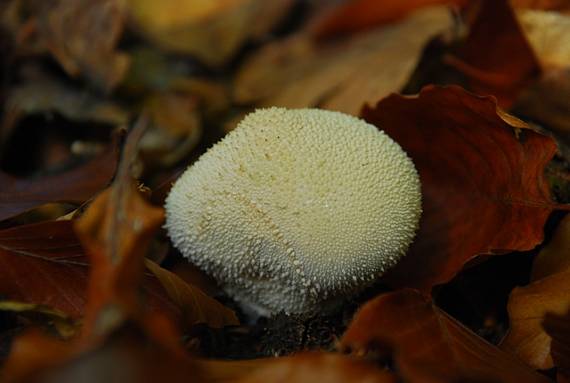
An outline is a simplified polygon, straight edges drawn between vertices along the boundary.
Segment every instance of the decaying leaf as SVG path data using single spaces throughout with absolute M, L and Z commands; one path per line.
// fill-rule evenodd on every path
M 55 382 L 110 382 L 119 380 L 124 383 L 153 382 L 163 381 L 177 383 L 188 382 L 188 378 L 196 375 L 196 369 L 189 358 L 180 353 L 174 353 L 169 349 L 147 337 L 136 325 L 128 324 L 96 347 L 82 351 L 77 342 L 63 342 L 34 331 L 26 333 L 14 342 L 12 351 L 3 371 L 3 381 L 8 383 Z
M 551 200 L 549 188 L 543 174 L 545 166 L 555 153 L 556 145 L 552 139 L 528 129 L 521 121 L 501 112 L 493 98 L 476 96 L 456 86 L 442 88 L 430 86 L 423 89 L 418 97 L 389 96 L 372 108 L 366 107 L 361 114 L 364 119 L 382 129 L 403 147 L 413 160 L 419 172 L 422 185 L 423 209 L 419 232 L 406 257 L 385 276 L 385 281 L 394 286 L 411 287 L 428 290 L 436 284 L 449 281 L 467 261 L 479 254 L 501 253 L 507 251 L 532 249 L 542 241 L 544 224 L 549 214 L 556 206 Z
M 21 179 L 13 177 L 0 171 L 0 220 L 12 217 L 44 204 L 54 202 L 81 203 L 85 202 L 108 185 L 115 172 L 117 163 L 117 154 L 116 149 L 114 145 L 88 162 L 71 170 L 57 174 L 42 177 Z
M 568 257 L 570 248 L 570 214 L 560 224 L 553 239 L 538 255 L 533 266 L 533 282 L 526 286 L 513 289 L 509 300 L 508 307 L 511 328 L 501 347 L 515 354 L 528 364 L 536 368 L 543 369 L 551 368 L 553 364 L 551 352 L 552 339 L 545 331 L 542 324 L 547 314 L 565 315 L 570 309 L 570 262 Z
M 570 144 L 570 111 L 567 100 L 570 99 L 570 68 L 565 70 L 552 70 L 546 73 L 536 82 L 522 92 L 513 108 L 516 113 L 525 117 L 541 123 L 545 128 L 554 133 L 561 143 L 568 147 Z M 562 148 L 567 158 L 570 158 L 568 149 Z
M 385 357 L 392 355 L 396 368 L 406 382 L 457 382 L 461 381 L 500 382 L 548 382 L 549 380 L 526 366 L 515 357 L 486 342 L 437 307 L 428 299 L 415 290 L 406 289 L 384 294 L 366 303 L 356 315 L 343 337 L 340 345 L 357 353 L 362 353 L 373 350 Z
M 209 65 L 218 66 L 225 63 L 246 40 L 268 32 L 286 13 L 293 3 L 291 0 L 275 0 L 270 2 L 262 0 L 228 0 L 209 2 L 193 0 L 182 2 L 175 0 L 170 0 L 157 2 L 152 0 L 130 0 L 126 2 L 127 11 L 133 24 L 142 34 L 161 47 L 176 52 L 191 54 Z
M 150 96 L 146 101 L 144 109 L 153 123 L 141 140 L 140 145 L 141 155 L 152 160 L 146 162 L 158 163 L 164 166 L 172 166 L 190 153 L 198 143 L 202 135 L 202 124 L 199 109 L 198 97 L 191 94 L 182 94 L 171 92 L 164 92 Z
M 374 0 L 353 0 L 341 4 L 320 21 L 315 27 L 315 32 L 317 36 L 324 37 L 336 36 L 340 34 L 352 33 L 390 23 L 396 22 L 412 12 L 423 7 L 437 5 L 437 4 L 462 6 L 466 4 L 467 0 L 409 0 L 404 2 L 396 0 L 385 0 L 381 2 Z
M 570 312 L 570 311 L 563 315 L 559 315 L 551 313 L 547 313 L 543 321 L 543 326 L 546 332 L 552 338 L 551 349 L 551 355 L 557 368 L 558 376 L 558 382 L 563 383 L 570 382 Z
M 46 222 L 13 228 L 0 231 L 0 262 L 1 266 L 0 287 L 0 293 L 3 297 L 28 303 L 40 304 L 58 309 L 76 318 L 82 314 L 85 303 L 85 287 L 87 276 L 87 263 L 81 247 L 74 234 L 71 221 L 58 221 L 56 222 Z
M 395 383 L 399 381 L 395 375 L 379 368 L 370 362 L 336 354 L 318 353 L 303 353 L 292 357 L 282 358 L 268 362 L 266 366 L 259 369 L 239 380 L 240 383 L 260 383 L 267 382 L 284 383 L 288 382 L 295 383 L 320 381 L 334 383 L 354 383 L 358 382 L 375 383 Z
M 84 313 L 89 262 L 73 230 L 73 221 L 63 220 L 61 221 L 52 221 L 20 226 L 0 231 L 0 294 L 3 298 L 56 309 L 76 319 L 81 317 Z M 168 299 L 155 278 L 146 276 L 144 287 L 150 301 L 149 306 L 154 310 L 159 309 L 177 316 L 177 311 Z
M 147 259 L 145 262 L 146 267 L 158 278 L 172 300 L 182 310 L 186 324 L 189 326 L 199 323 L 205 323 L 211 327 L 221 327 L 231 325 L 239 325 L 239 321 L 235 313 L 204 293 L 199 289 L 187 283 L 175 274 L 161 267 L 155 263 Z
M 113 89 L 121 82 L 128 68 L 129 62 L 128 56 L 117 51 L 116 47 L 123 30 L 124 18 L 121 1 L 115 0 L 78 0 L 72 1 L 60 0 L 34 1 L 32 8 L 35 13 L 40 37 L 45 40 L 46 45 L 51 53 L 68 74 L 73 77 L 82 76 L 86 77 L 93 85 L 106 91 Z
M 543 69 L 546 70 L 570 68 L 570 15 L 566 15 L 554 12 L 535 10 L 518 10 L 517 16 L 523 31 L 531 46 Z
M 469 78 L 471 89 L 479 94 L 495 96 L 502 107 L 510 107 L 521 90 L 540 74 L 540 67 L 532 49 L 524 35 L 514 13 L 507 0 L 484 0 L 474 21 L 470 26 L 470 30 L 465 42 L 458 48 L 457 57 L 449 57 L 449 63 L 461 71 Z
M 373 103 L 391 93 L 402 89 L 415 69 L 425 45 L 436 36 L 449 30 L 453 24 L 451 13 L 447 7 L 439 6 L 418 10 L 400 23 L 377 29 L 339 41 L 318 43 L 312 37 L 309 31 L 304 31 L 281 42 L 271 44 L 263 48 L 250 58 L 238 72 L 235 81 L 235 100 L 239 103 L 256 103 L 261 106 L 279 106 L 295 108 L 304 107 L 319 107 L 357 115 L 364 102 Z

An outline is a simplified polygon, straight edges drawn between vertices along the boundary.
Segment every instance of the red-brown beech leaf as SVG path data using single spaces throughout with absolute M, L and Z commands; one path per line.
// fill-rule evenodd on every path
M 89 269 L 89 262 L 73 230 L 73 221 L 52 221 L 20 226 L 0 231 L 0 298 L 48 306 L 59 310 L 75 318 L 83 316 L 86 299 L 86 288 Z M 152 276 L 146 275 L 144 289 L 150 300 L 149 305 L 154 310 L 166 311 L 176 318 L 179 314 L 178 310 L 168 298 L 158 280 Z
M 482 4 L 474 3 L 481 8 L 470 28 L 469 35 L 457 52 L 457 57 L 449 57 L 449 63 L 469 77 L 471 89 L 477 93 L 486 94 L 491 94 L 497 97 L 502 107 L 510 107 L 521 90 L 540 74 L 540 65 L 519 24 L 508 0 L 483 0 Z
M 0 171 L 0 221 L 22 213 L 44 204 L 55 202 L 82 203 L 92 197 L 107 186 L 111 180 L 115 172 L 117 164 L 117 152 L 114 146 L 88 162 L 69 171 L 58 174 L 36 178 L 26 179 L 16 178 Z
M 532 274 L 533 282 L 526 286 L 514 288 L 509 298 L 508 308 L 510 323 L 510 330 L 501 345 L 502 348 L 517 355 L 521 360 L 538 369 L 547 369 L 553 367 L 553 359 L 551 353 L 552 339 L 542 326 L 547 314 L 565 315 L 570 309 L 570 264 L 568 258 L 570 247 L 570 215 L 567 215 L 557 229 L 554 236 L 548 245 L 542 249 L 534 261 Z
M 55 221 L 22 226 L 0 231 L 0 295 L 4 298 L 31 303 L 40 303 L 60 310 L 74 317 L 79 317 L 83 312 L 85 301 L 85 287 L 87 279 L 87 270 L 88 264 L 82 249 L 73 231 L 72 221 Z
M 549 188 L 543 175 L 544 168 L 556 151 L 556 145 L 552 139 L 526 128 L 524 123 L 498 109 L 494 98 L 476 96 L 457 86 L 443 87 L 428 86 L 416 97 L 392 95 L 380 101 L 374 108 L 365 107 L 361 114 L 364 119 L 383 130 L 404 148 L 417 167 L 422 185 L 423 211 L 418 233 L 406 256 L 384 277 L 386 282 L 395 287 L 413 287 L 426 291 L 435 285 L 449 281 L 467 261 L 479 254 L 489 254 L 507 251 L 531 249 L 543 241 L 543 226 L 549 214 L 557 206 L 551 201 Z
M 343 355 L 323 353 L 309 352 L 268 362 L 266 366 L 259 369 L 239 380 L 240 383 L 263 383 L 267 382 L 284 383 L 320 382 L 335 383 L 355 383 L 359 382 L 374 383 L 394 383 L 398 381 L 395 375 L 379 368 L 372 363 Z
M 357 353 L 365 353 L 372 350 L 386 356 L 392 355 L 397 370 L 405 382 L 457 382 L 462 381 L 479 382 L 548 382 L 549 380 L 526 366 L 515 357 L 488 343 L 434 305 L 432 301 L 415 290 L 405 289 L 381 295 L 366 303 L 358 312 L 341 340 L 341 346 Z
M 167 293 L 172 300 L 181 310 L 186 324 L 190 326 L 199 323 L 205 323 L 211 327 L 217 328 L 230 325 L 239 325 L 239 320 L 234 312 L 206 294 L 198 288 L 187 283 L 177 275 L 161 267 L 147 258 L 145 262 L 146 267 L 156 276 L 165 289 Z

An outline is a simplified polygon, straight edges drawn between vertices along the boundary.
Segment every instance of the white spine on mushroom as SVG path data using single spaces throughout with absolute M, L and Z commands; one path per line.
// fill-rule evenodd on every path
M 399 145 L 374 126 L 354 117 L 337 112 L 314 109 L 296 109 L 271 108 L 258 110 L 244 118 L 238 127 L 208 151 L 179 178 L 166 201 L 166 228 L 175 246 L 193 262 L 215 278 L 230 296 L 261 315 L 279 312 L 298 313 L 315 311 L 325 300 L 352 293 L 368 285 L 405 255 L 417 229 L 421 212 L 421 191 L 419 178 L 413 163 Z

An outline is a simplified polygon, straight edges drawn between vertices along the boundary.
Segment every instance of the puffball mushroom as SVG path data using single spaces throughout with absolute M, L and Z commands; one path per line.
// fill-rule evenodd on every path
M 315 109 L 299 109 L 270 108 L 257 110 L 244 118 L 237 127 L 209 150 L 176 181 L 166 201 L 166 228 L 175 246 L 195 264 L 214 277 L 227 293 L 246 308 L 260 315 L 267 315 L 283 311 L 287 313 L 312 313 L 327 303 L 358 291 L 370 284 L 405 255 L 418 227 L 421 210 L 421 188 L 418 174 L 411 160 L 398 144 L 377 128 L 358 118 L 337 112 Z

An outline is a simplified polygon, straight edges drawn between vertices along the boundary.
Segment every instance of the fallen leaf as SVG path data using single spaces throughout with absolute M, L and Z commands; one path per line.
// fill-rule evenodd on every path
M 183 94 L 171 92 L 163 92 L 149 97 L 145 102 L 145 111 L 151 120 L 152 125 L 141 139 L 139 148 L 146 163 L 159 164 L 165 167 L 172 166 L 187 156 L 195 148 L 202 136 L 202 125 L 199 107 L 198 98 L 191 94 Z
M 558 139 L 566 146 L 570 146 L 570 110 L 567 101 L 570 97 L 570 69 L 563 70 L 552 70 L 547 72 L 537 81 L 525 89 L 519 96 L 513 109 L 517 114 L 538 122 L 547 129 L 555 134 Z M 566 148 L 566 156 L 570 159 L 569 150 Z
M 419 61 L 423 49 L 428 42 L 436 36 L 451 29 L 453 22 L 449 9 L 442 6 L 418 10 L 397 24 L 380 28 L 342 40 L 329 43 L 317 43 L 307 30 L 282 41 L 270 44 L 261 49 L 241 67 L 235 78 L 234 98 L 239 103 L 255 103 L 261 106 L 278 106 L 294 108 L 307 107 L 317 107 L 345 112 L 356 116 L 365 102 L 372 103 L 404 87 Z
M 570 68 L 570 15 L 566 15 L 551 11 L 531 10 L 519 10 L 516 15 L 524 33 L 541 65 L 542 69 L 546 71 L 551 70 L 566 69 Z
M 391 0 L 379 2 L 374 0 L 352 0 L 341 4 L 321 20 L 318 23 L 314 28 L 316 36 L 320 38 L 352 33 L 368 29 L 400 20 L 412 12 L 423 7 L 441 4 L 448 5 L 464 6 L 468 0 L 415 0 L 402 2 L 397 0 Z
M 570 310 L 570 264 L 568 257 L 570 246 L 570 218 L 568 214 L 558 227 L 554 236 L 551 241 L 537 256 L 533 265 L 532 276 L 533 282 L 526 286 L 515 288 L 510 295 L 508 306 L 510 325 L 510 330 L 501 345 L 502 348 L 515 354 L 529 365 L 539 369 L 547 369 L 553 367 L 553 361 L 551 353 L 552 338 L 545 331 L 542 324 L 547 314 L 554 314 L 563 315 Z
M 366 303 L 358 312 L 341 340 L 341 347 L 360 353 L 364 353 L 374 350 L 384 356 L 392 355 L 396 369 L 405 382 L 457 382 L 461 381 L 502 382 L 549 382 L 549 380 L 523 364 L 515 357 L 486 342 L 434 305 L 432 301 L 415 290 L 405 289 L 381 295 Z
M 128 56 L 117 51 L 116 47 L 123 31 L 124 17 L 121 1 L 115 0 L 77 0 L 73 1 L 59 0 L 39 1 L 32 9 L 36 18 L 40 37 L 45 43 L 51 53 L 67 73 L 72 77 L 83 76 L 94 86 L 109 92 L 121 82 L 127 71 L 129 63 Z
M 2 300 L 0 303 L 0 311 L 7 312 L 28 318 L 34 325 L 45 326 L 56 333 L 60 337 L 63 339 L 68 339 L 75 335 L 79 327 L 76 322 L 64 313 L 62 312 L 43 305 L 6 300 Z
M 551 313 L 547 313 L 545 316 L 542 324 L 546 332 L 552 339 L 551 350 L 552 357 L 557 368 L 558 376 L 558 383 L 570 382 L 570 311 L 569 311 L 563 315 L 558 315 Z
M 212 2 L 206 2 L 194 0 L 183 2 L 176 0 L 169 0 L 158 2 L 150 0 L 128 0 L 126 4 L 128 14 L 136 30 L 140 32 L 151 41 L 166 50 L 194 55 L 208 65 L 213 66 L 219 66 L 223 64 L 249 39 L 267 33 L 286 13 L 294 2 L 290 0 L 276 0 L 269 2 L 261 0 L 227 0 Z
M 531 276 L 531 281 L 536 281 L 565 270 L 570 269 L 570 257 L 568 256 L 570 253 L 570 215 L 566 215 L 564 219 L 559 224 L 553 236 L 548 244 L 542 248 L 538 255 L 534 259 Z
M 562 11 L 570 9 L 570 2 L 567 0 L 510 0 L 510 4 L 516 9 L 520 8 L 523 9 L 528 9 L 551 10 L 557 10 Z
M 12 351 L 3 370 L 3 381 L 8 383 L 25 382 L 89 382 L 120 381 L 125 383 L 156 382 L 160 381 L 171 382 L 188 382 L 188 378 L 196 375 L 196 369 L 191 360 L 182 354 L 174 354 L 168 349 L 146 337 L 143 331 L 134 324 L 126 324 L 102 343 L 91 349 L 79 351 L 76 343 L 63 342 L 53 338 L 47 338 L 43 333 L 29 332 L 19 338 L 14 342 Z
M 145 310 L 139 297 L 139 291 L 144 273 L 143 259 L 153 235 L 163 222 L 164 216 L 163 209 L 148 204 L 141 194 L 131 174 L 136 157 L 139 143 L 149 121 L 143 117 L 129 135 L 122 153 L 122 157 L 113 184 L 93 201 L 85 213 L 75 224 L 75 229 L 92 265 L 88 291 L 89 304 L 86 309 L 83 335 L 87 338 L 92 337 L 99 337 L 111 332 L 129 318 L 135 318 Z M 113 320 L 109 320 L 108 310 L 114 313 Z
M 188 284 L 177 275 L 161 267 L 155 263 L 147 259 L 145 262 L 146 267 L 157 277 L 174 303 L 180 308 L 183 313 L 185 322 L 189 326 L 200 323 L 204 323 L 211 327 L 217 328 L 232 325 L 239 325 L 239 321 L 235 313 L 204 293 L 200 289 Z
M 47 222 L 17 227 L 0 231 L 0 261 L 1 265 L 0 290 L 1 295 L 10 299 L 30 303 L 40 304 L 60 310 L 76 318 L 82 315 L 85 302 L 85 286 L 87 278 L 87 263 L 81 247 L 74 234 L 71 221 L 58 221 L 56 222 Z
M 240 383 L 256 383 L 271 382 L 280 383 L 291 382 L 295 383 L 320 381 L 333 383 L 340 382 L 392 383 L 396 383 L 399 379 L 393 374 L 381 369 L 369 362 L 346 356 L 336 354 L 318 353 L 314 352 L 298 354 L 292 357 L 282 358 L 269 362 L 266 366 L 259 369 L 239 380 Z
M 457 49 L 457 56 L 448 56 L 448 62 L 468 77 L 471 90 L 479 94 L 494 95 L 499 101 L 499 105 L 506 108 L 510 107 L 516 98 L 519 92 L 540 75 L 540 67 L 532 49 L 525 37 L 513 11 L 507 0 L 484 0 L 474 21 L 470 26 L 470 30 L 465 42 Z
M 83 315 L 86 301 L 86 287 L 89 269 L 89 262 L 73 230 L 74 221 L 65 220 L 61 221 L 52 221 L 20 226 L 0 231 L 0 296 L 32 305 L 40 305 L 58 310 L 76 319 Z M 145 291 L 150 301 L 149 305 L 152 309 L 168 312 L 173 316 L 178 315 L 177 309 L 169 301 L 156 278 L 145 276 Z
M 363 119 L 380 128 L 401 145 L 415 163 L 422 183 L 423 211 L 417 236 L 406 256 L 383 279 L 392 286 L 413 287 L 426 291 L 435 285 L 449 281 L 467 261 L 480 254 L 490 254 L 518 250 L 530 250 L 543 241 L 543 225 L 551 211 L 559 206 L 552 202 L 548 185 L 543 174 L 544 168 L 556 152 L 556 145 L 552 139 L 526 128 L 523 122 L 501 111 L 493 98 L 476 96 L 456 86 L 444 87 L 428 86 L 416 97 L 406 97 L 394 94 L 382 100 L 374 107 L 364 107 L 362 114 Z
M 26 179 L 16 178 L 0 171 L 0 220 L 4 220 L 45 204 L 55 202 L 63 202 L 79 204 L 85 202 L 107 186 L 115 173 L 117 162 L 117 152 L 114 144 L 110 148 L 88 162 L 68 171 L 52 175 Z

